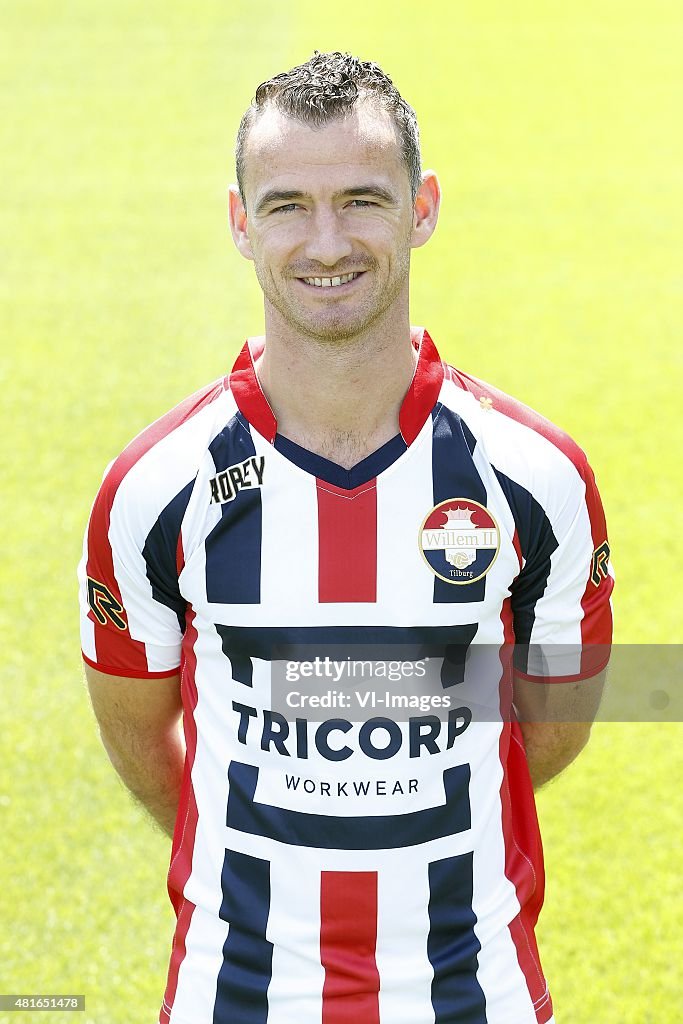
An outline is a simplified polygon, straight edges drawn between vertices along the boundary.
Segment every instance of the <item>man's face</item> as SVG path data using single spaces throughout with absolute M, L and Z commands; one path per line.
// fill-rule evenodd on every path
M 250 130 L 245 149 L 245 183 L 246 216 L 234 191 L 231 197 L 231 223 L 238 249 L 252 260 L 267 303 L 290 327 L 307 336 L 330 341 L 354 337 L 372 324 L 395 303 L 407 302 L 411 246 L 423 243 L 413 238 L 414 214 L 408 173 L 391 116 L 371 100 L 362 100 L 347 118 L 335 120 L 316 130 L 268 106 Z M 235 225 L 241 222 L 244 230 L 239 240 Z

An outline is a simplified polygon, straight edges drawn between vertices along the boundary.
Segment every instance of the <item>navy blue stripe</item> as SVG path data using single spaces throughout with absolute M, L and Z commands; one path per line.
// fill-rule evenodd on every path
M 181 630 L 185 630 L 185 619 L 186 603 L 179 590 L 177 564 L 177 549 L 182 523 L 194 485 L 193 479 L 166 505 L 148 535 L 142 553 L 146 566 L 146 575 L 150 582 L 154 599 L 176 613 Z
M 218 974 L 213 1024 L 266 1024 L 268 1013 L 267 992 L 272 973 L 273 944 L 265 938 L 270 904 L 270 865 L 268 861 L 226 849 L 221 877 L 223 898 L 219 913 L 220 918 L 229 923 L 229 931 L 223 947 L 223 963 Z
M 442 406 L 434 417 L 432 460 L 433 490 L 433 506 L 453 498 L 468 498 L 486 507 L 487 491 L 473 461 L 473 453 L 476 446 L 476 441 L 473 434 L 458 414 Z M 486 577 L 465 585 L 453 585 L 435 576 L 434 583 L 434 603 L 466 603 L 483 601 L 485 596 Z M 486 553 L 481 553 L 477 559 L 486 559 Z M 472 568 L 477 567 L 476 560 Z
M 338 487 L 352 489 L 372 480 L 391 465 L 407 450 L 407 446 L 401 435 L 397 435 L 353 467 L 348 470 L 325 458 L 301 447 L 289 439 L 278 434 L 274 443 L 275 448 L 289 460 L 307 472 Z
M 535 605 L 545 592 L 551 568 L 551 555 L 559 546 L 549 520 L 543 508 L 528 490 L 497 469 L 492 467 L 512 512 L 525 565 L 510 587 L 515 639 L 515 650 L 514 663 L 516 668 L 523 672 L 527 671 L 530 639 L 535 619 Z
M 433 648 L 442 650 L 448 645 L 465 645 L 471 641 L 476 624 L 455 624 L 442 626 L 420 625 L 411 626 L 353 625 L 327 626 L 250 626 L 216 625 L 230 651 L 238 651 L 251 657 L 269 660 L 299 650 L 302 655 L 322 655 L 335 646 L 342 648 L 349 654 L 358 654 L 370 645 L 385 646 L 389 656 L 394 645 L 404 645 L 414 648 L 416 653 Z M 374 650 L 375 655 L 379 660 L 379 654 Z
M 435 1024 L 487 1024 L 485 997 L 476 976 L 480 944 L 473 929 L 477 919 L 472 907 L 473 887 L 473 852 L 430 863 L 428 872 L 430 892 L 429 909 L 430 928 L 427 945 L 428 956 L 434 972 L 431 989 L 431 996 L 435 1017 Z
M 223 652 L 231 663 L 234 678 L 248 686 L 252 686 L 252 658 L 268 661 L 311 661 L 316 657 L 344 660 L 348 657 L 358 660 L 395 660 L 417 661 L 427 657 L 444 658 L 440 679 L 445 689 L 463 681 L 469 649 L 478 629 L 478 624 L 400 627 L 374 626 L 271 627 L 231 626 L 216 624 L 216 629 L 221 638 Z
M 478 623 L 467 626 L 460 626 L 463 636 L 459 642 L 449 643 L 443 653 L 444 660 L 441 672 L 441 679 L 444 689 L 464 682 L 467 658 L 470 651 L 470 646 L 478 630 Z
M 443 805 L 402 814 L 381 816 L 340 817 L 291 810 L 255 802 L 254 798 L 258 779 L 258 767 L 234 761 L 229 766 L 229 791 L 226 824 L 230 827 L 242 832 L 265 837 L 292 846 L 353 850 L 392 849 L 415 845 L 455 834 L 471 827 L 471 816 L 469 794 L 470 770 L 468 765 L 458 765 L 443 771 L 443 782 L 446 799 Z
M 231 647 L 230 643 L 231 639 L 229 628 L 215 623 L 215 627 L 221 639 L 223 653 L 230 660 L 233 679 L 249 687 L 253 687 L 253 663 L 251 658 L 235 645 Z
M 262 512 L 260 487 L 239 490 L 234 499 L 221 505 L 221 520 L 209 535 L 205 543 L 207 600 L 212 603 L 243 604 L 256 604 L 260 602 Z M 255 455 L 255 447 L 248 426 L 236 415 L 211 443 L 209 450 L 218 473 Z M 267 461 L 263 472 L 268 472 Z M 207 504 L 211 496 L 207 491 Z

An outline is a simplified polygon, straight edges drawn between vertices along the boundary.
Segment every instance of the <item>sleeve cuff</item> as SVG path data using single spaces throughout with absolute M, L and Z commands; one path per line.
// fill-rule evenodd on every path
M 528 674 L 514 667 L 514 675 L 528 681 L 543 684 L 559 684 L 584 681 L 593 678 L 604 670 L 607 666 L 609 662 L 609 655 L 600 663 L 591 663 L 590 667 L 583 672 L 578 674 L 553 676 L 554 675 L 536 675 Z
M 104 674 L 128 678 L 157 679 L 169 678 L 179 673 L 181 665 L 174 669 L 170 669 L 158 672 L 143 672 L 138 669 L 134 670 L 128 670 L 124 668 L 110 666 L 95 662 L 90 659 L 82 652 L 83 661 L 89 666 L 98 671 Z

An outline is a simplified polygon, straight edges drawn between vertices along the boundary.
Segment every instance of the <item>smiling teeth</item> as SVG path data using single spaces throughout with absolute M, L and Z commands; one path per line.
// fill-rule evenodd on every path
M 359 276 L 359 272 L 356 272 L 331 278 L 306 278 L 304 279 L 307 284 L 316 286 L 317 287 L 333 287 L 347 283 Z

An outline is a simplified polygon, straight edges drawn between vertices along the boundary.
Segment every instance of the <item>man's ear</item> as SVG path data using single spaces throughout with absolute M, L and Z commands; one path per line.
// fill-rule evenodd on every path
M 236 185 L 231 185 L 228 190 L 229 196 L 229 223 L 234 242 L 238 250 L 245 259 L 253 260 L 253 254 L 248 235 L 247 213 Z
M 441 194 L 438 178 L 433 171 L 425 171 L 422 176 L 422 181 L 416 196 L 413 213 L 413 226 L 411 236 L 411 247 L 416 248 L 425 244 L 429 239 L 435 230 L 438 218 Z

